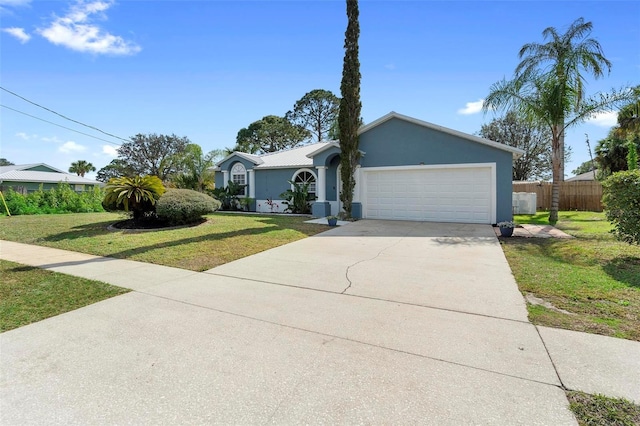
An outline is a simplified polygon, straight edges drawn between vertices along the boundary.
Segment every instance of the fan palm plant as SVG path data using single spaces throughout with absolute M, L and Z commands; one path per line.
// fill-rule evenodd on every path
M 482 105 L 485 112 L 491 109 L 504 109 L 515 112 L 529 121 L 549 128 L 552 134 L 552 200 L 549 221 L 554 224 L 558 218 L 560 182 L 564 180 L 564 148 L 565 130 L 584 121 L 596 114 L 619 106 L 633 98 L 633 93 L 625 89 L 607 94 L 602 94 L 586 99 L 584 92 L 585 72 L 596 78 L 602 77 L 611 67 L 611 63 L 605 58 L 600 44 L 594 38 L 588 38 L 592 29 L 592 23 L 578 18 L 563 35 L 551 26 L 542 32 L 546 44 L 530 43 L 523 46 L 518 54 L 521 60 L 515 71 L 515 77 L 512 81 L 503 80 L 491 86 L 489 94 Z
M 105 197 L 102 205 L 108 210 L 122 210 L 132 212 L 134 221 L 138 221 L 146 216 L 144 215 L 154 211 L 154 207 L 156 202 L 165 191 L 165 188 L 161 180 L 156 176 L 136 176 L 132 177 L 127 177 L 113 178 L 109 180 L 105 188 Z

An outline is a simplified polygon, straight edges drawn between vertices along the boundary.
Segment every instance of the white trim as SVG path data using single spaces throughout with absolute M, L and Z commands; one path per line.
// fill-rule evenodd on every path
M 257 155 L 245 153 L 237 151 L 235 151 L 230 154 L 215 164 L 218 168 L 221 164 L 235 156 L 245 159 L 257 165 L 261 164 L 264 162 Z
M 456 168 L 475 168 L 488 167 L 492 166 L 494 169 L 497 163 L 456 163 L 454 164 L 446 164 L 424 165 L 391 166 L 365 167 L 361 167 L 361 170 L 364 171 L 407 170 L 416 169 L 434 169 L 441 168 L 445 169 Z
M 326 170 L 329 168 L 325 166 L 317 166 L 316 168 L 318 172 L 318 177 L 316 183 L 316 192 L 317 202 L 326 202 Z
M 422 170 L 437 169 L 458 169 L 481 168 L 486 168 L 490 169 L 491 182 L 490 193 L 490 210 L 489 215 L 491 224 L 496 223 L 497 209 L 497 168 L 496 163 L 460 163 L 458 164 L 420 165 L 402 166 L 364 167 L 361 168 L 361 194 L 365 195 L 367 192 L 367 184 L 366 172 L 385 171 Z M 367 196 L 361 197 L 363 219 L 366 219 L 367 203 Z
M 340 146 L 338 141 L 328 141 L 327 140 L 328 144 L 306 155 L 306 157 L 311 158 L 312 158 L 316 155 L 332 147 L 338 148 L 340 151 Z
M 472 135 L 424 121 L 397 113 L 393 111 L 384 116 L 362 127 L 358 131 L 358 135 L 360 135 L 394 118 L 398 119 L 427 128 L 461 138 L 493 147 L 505 151 L 512 153 L 514 159 L 518 159 L 524 154 L 523 150 L 503 144 L 487 139 Z
M 247 192 L 247 185 L 248 183 L 246 166 L 241 162 L 235 162 L 231 168 L 230 173 L 230 178 L 232 182 L 236 183 L 234 179 L 235 176 L 241 176 L 244 178 L 242 183 L 243 189 L 241 196 L 246 196 Z M 242 169 L 242 171 L 239 170 Z
M 255 198 L 255 172 L 253 169 L 249 169 L 248 171 L 247 169 L 249 184 L 249 197 L 251 198 Z
M 229 176 L 229 172 L 228 170 L 224 170 L 222 171 L 223 177 L 223 188 L 227 188 L 228 186 Z
M 300 168 L 302 169 L 297 169 L 292 176 L 290 180 L 294 182 L 297 175 L 301 173 L 306 172 L 311 173 L 315 180 L 315 191 L 309 191 L 311 192 L 315 195 L 317 195 L 318 189 L 318 177 L 316 173 L 311 169 L 307 168 Z M 291 183 L 290 188 L 293 192 L 295 186 Z

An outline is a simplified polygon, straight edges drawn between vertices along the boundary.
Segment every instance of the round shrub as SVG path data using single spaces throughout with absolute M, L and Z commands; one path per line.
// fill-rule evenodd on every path
M 627 171 L 617 172 L 613 174 L 603 182 L 603 201 L 607 218 L 612 224 L 614 228 L 612 231 L 617 239 L 633 244 L 640 244 L 640 170 Z
M 208 195 L 193 190 L 183 189 L 167 189 L 167 191 L 160 197 L 156 203 L 156 213 L 159 219 L 167 221 L 170 225 L 179 225 L 197 222 L 203 215 L 212 213 L 220 208 L 221 203 Z

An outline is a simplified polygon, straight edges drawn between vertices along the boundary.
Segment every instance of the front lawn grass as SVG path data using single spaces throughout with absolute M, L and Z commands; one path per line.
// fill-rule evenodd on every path
M 570 408 L 576 417 L 581 426 L 594 425 L 629 426 L 640 425 L 640 405 L 635 404 L 625 399 L 611 398 L 600 395 L 592 395 L 580 392 L 571 391 L 566 393 L 570 403 Z
M 640 247 L 616 241 L 609 232 L 611 225 L 607 222 L 603 213 L 585 212 L 560 212 L 557 228 L 577 238 L 570 239 L 501 238 L 503 248 L 522 294 L 530 293 L 569 313 L 564 313 L 538 305 L 528 305 L 529 319 L 535 324 L 587 332 L 640 341 Z M 514 222 L 547 224 L 547 213 L 541 213 L 534 216 L 519 215 L 514 217 Z
M 147 262 L 197 271 L 203 271 L 225 263 L 325 231 L 327 227 L 323 225 L 303 223 L 309 218 L 284 215 L 261 215 L 216 213 L 207 217 L 206 223 L 193 227 L 145 232 L 115 231 L 106 230 L 109 225 L 123 219 L 122 215 L 111 213 L 85 213 L 77 214 L 18 216 L 0 218 L 0 239 L 52 247 L 96 255 Z
M 118 295 L 128 292 L 129 290 L 113 286 L 100 282 L 44 270 L 11 262 L 0 260 L 0 326 L 0 332 L 6 331 L 66 312 Z

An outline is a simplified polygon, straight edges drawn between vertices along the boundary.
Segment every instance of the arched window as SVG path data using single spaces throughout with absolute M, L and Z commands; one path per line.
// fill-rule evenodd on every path
M 308 192 L 311 197 L 315 198 L 316 194 L 316 186 L 317 178 L 315 174 L 312 170 L 308 169 L 300 169 L 293 175 L 292 181 L 296 184 L 309 184 L 308 188 Z
M 239 195 L 246 196 L 246 170 L 245 166 L 241 163 L 236 163 L 231 170 L 231 181 L 236 184 L 242 185 L 242 191 Z

